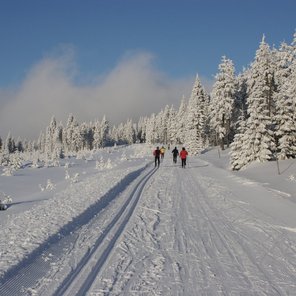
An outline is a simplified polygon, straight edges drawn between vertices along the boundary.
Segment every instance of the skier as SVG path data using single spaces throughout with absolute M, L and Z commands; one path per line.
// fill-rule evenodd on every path
M 165 149 L 163 145 L 160 150 L 161 158 L 162 160 L 164 157 Z
M 153 154 L 155 158 L 155 167 L 158 166 L 159 168 L 160 162 L 160 156 L 161 152 L 159 148 L 160 147 L 156 147 L 156 148 L 153 153 Z
M 180 153 L 180 157 L 182 162 L 182 168 L 185 168 L 186 166 L 186 160 L 188 153 L 185 149 L 185 147 L 183 147 Z
M 179 152 L 176 146 L 172 151 L 173 155 L 173 162 L 176 163 L 177 163 L 177 158 L 179 154 Z

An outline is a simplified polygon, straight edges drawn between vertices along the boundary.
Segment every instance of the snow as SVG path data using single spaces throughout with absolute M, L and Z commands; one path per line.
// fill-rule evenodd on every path
M 296 290 L 296 160 L 279 161 L 279 175 L 276 162 L 255 163 L 238 172 L 229 170 L 229 150 L 219 151 L 215 147 L 198 156 L 189 156 L 186 169 L 182 169 L 179 163 L 173 164 L 171 152 L 167 152 L 159 169 L 155 169 L 152 157 L 153 146 L 138 144 L 132 146 L 101 149 L 94 153 L 87 153 L 79 159 L 73 158 L 63 160 L 60 167 L 41 168 L 37 169 L 29 166 L 19 170 L 12 176 L 2 176 L 0 171 L 0 190 L 13 199 L 6 211 L 0 211 L 1 230 L 0 245 L 0 295 L 7 295 L 294 295 Z

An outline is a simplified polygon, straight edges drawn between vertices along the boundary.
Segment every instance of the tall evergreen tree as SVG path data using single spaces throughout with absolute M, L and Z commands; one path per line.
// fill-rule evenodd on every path
M 290 65 L 291 74 L 284 84 L 281 88 L 277 101 L 276 127 L 276 131 L 275 133 L 278 144 L 277 152 L 277 156 L 279 159 L 296 158 L 296 94 L 296 58 L 291 66 Z
M 236 87 L 234 105 L 233 115 L 232 122 L 232 129 L 234 134 L 236 134 L 239 127 L 239 123 L 243 120 L 245 121 L 247 117 L 247 101 L 248 93 L 247 76 L 248 70 L 246 70 L 246 71 L 239 75 L 238 76 L 236 80 Z
M 222 151 L 224 148 L 224 144 L 226 143 L 228 147 L 231 139 L 229 139 L 231 124 L 232 115 L 234 106 L 235 94 L 235 71 L 234 66 L 232 61 L 223 56 L 221 62 L 219 66 L 219 73 L 216 75 L 215 80 L 211 94 L 211 99 L 210 106 L 211 110 L 210 119 L 210 124 L 216 134 L 217 140 L 219 141 Z
M 206 116 L 205 115 L 205 106 L 207 95 L 202 85 L 198 76 L 197 75 L 192 91 L 191 96 L 188 103 L 186 115 L 187 116 L 185 138 L 186 144 L 188 151 L 192 154 L 197 154 L 204 148 L 203 144 L 204 144 L 205 133 L 204 132 Z
M 147 121 L 146 130 L 146 142 L 150 144 L 155 144 L 157 140 L 156 127 L 156 116 L 154 112 Z
M 45 136 L 43 132 L 41 130 L 39 137 L 37 141 L 37 148 L 38 150 L 41 154 L 45 152 Z
M 274 99 L 276 87 L 274 77 L 274 65 L 269 46 L 265 41 L 264 35 L 256 54 L 255 59 L 251 66 L 250 77 L 248 81 L 249 88 L 248 91 L 248 98 L 247 100 L 248 108 L 247 112 L 249 116 L 246 123 L 246 129 L 243 138 L 243 145 L 242 149 L 246 151 L 245 159 L 242 162 L 246 164 L 255 160 L 264 161 L 273 159 L 275 150 L 274 127 L 272 117 L 274 114 Z
M 146 140 L 146 132 L 147 118 L 145 117 L 140 117 L 138 124 L 138 131 L 137 138 L 140 142 L 141 143 L 145 142 Z
M 183 96 L 180 104 L 179 109 L 176 115 L 176 144 L 181 144 L 185 143 L 185 139 L 186 123 L 186 113 L 187 107 L 185 99 L 185 97 Z
M 56 120 L 54 116 L 52 116 L 50 123 L 46 130 L 46 150 L 48 154 L 48 157 L 51 157 L 52 152 L 53 153 L 55 146 L 55 138 L 57 126 Z
M 10 154 L 14 152 L 15 150 L 15 142 L 12 136 L 11 137 L 11 133 L 9 132 L 5 141 L 3 150 L 4 154 Z
M 167 105 L 166 105 L 160 117 L 159 133 L 160 135 L 159 141 L 162 143 L 167 144 L 168 140 L 168 128 L 170 116 L 170 107 Z
M 127 144 L 133 144 L 135 141 L 135 131 L 133 127 L 133 124 L 131 119 L 128 119 L 126 123 L 123 130 L 124 132 L 123 137 Z
M 104 115 L 102 120 L 101 123 L 101 147 L 104 147 L 108 145 L 109 141 L 109 132 L 110 128 L 109 121 L 107 120 L 105 115 Z
M 241 109 L 241 114 L 238 119 L 237 126 L 237 131 L 234 137 L 234 141 L 230 144 L 231 149 L 230 154 L 230 160 L 231 168 L 234 170 L 239 170 L 246 164 L 247 152 L 243 147 L 244 141 L 245 143 L 246 121 L 246 115 L 243 109 Z
M 93 139 L 94 137 L 93 145 L 95 149 L 99 149 L 100 148 L 102 143 L 101 136 L 101 124 L 97 119 L 94 124 Z
M 167 143 L 170 144 L 176 143 L 177 129 L 176 112 L 173 106 L 172 105 L 169 111 L 168 128 L 167 133 L 168 135 L 168 139 Z
M 16 150 L 19 152 L 24 152 L 24 148 L 22 140 L 21 140 L 19 136 L 16 143 Z
M 67 120 L 66 128 L 65 128 L 63 140 L 66 153 L 73 152 L 75 151 L 74 136 L 74 132 L 77 128 L 78 124 L 73 114 L 70 114 Z

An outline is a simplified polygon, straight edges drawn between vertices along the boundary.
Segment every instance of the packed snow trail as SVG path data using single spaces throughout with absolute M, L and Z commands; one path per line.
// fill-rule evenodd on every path
M 122 233 L 132 214 L 137 204 L 147 180 L 152 176 L 155 170 L 149 170 L 142 176 L 141 174 L 137 181 L 136 179 L 136 184 L 126 190 L 128 191 L 123 195 L 127 195 L 127 199 L 111 221 L 98 238 L 90 251 L 86 254 L 75 268 L 54 293 L 54 295 L 85 295 L 92 283 L 104 264 L 112 250 L 116 242 Z
M 149 166 L 148 168 L 140 169 L 129 174 L 116 186 L 95 204 L 83 213 L 72 222 L 66 225 L 56 234 L 38 248 L 16 267 L 9 271 L 1 281 L 0 290 L 0 295 L 26 295 L 35 291 L 29 287 L 36 286 L 40 286 L 44 279 L 46 274 L 55 273 L 58 268 L 59 270 L 58 278 L 61 276 L 61 265 L 67 264 L 69 258 L 74 259 L 70 263 L 71 271 L 56 292 L 50 287 L 48 293 L 59 295 L 85 295 L 84 290 L 87 290 L 87 283 L 91 282 L 94 270 L 99 270 L 115 242 L 122 232 L 136 205 L 145 184 L 156 170 Z M 85 249 L 82 253 L 80 243 L 86 239 L 86 234 L 88 241 Z M 91 269 L 92 273 L 85 277 L 86 272 L 85 269 Z M 79 257 L 82 257 L 78 263 L 75 263 Z M 104 215 L 104 211 L 108 211 L 108 215 Z M 48 284 L 49 279 L 45 278 Z M 95 238 L 95 242 L 90 240 Z M 70 286 L 74 284 L 74 289 Z M 93 266 L 94 261 L 97 263 Z M 99 231 L 100 235 L 97 237 Z
M 69 241 L 57 248 L 58 259 L 49 252 L 40 259 L 49 261 L 51 268 L 33 285 L 16 295 L 175 295 L 295 295 L 296 287 L 296 203 L 267 187 L 243 178 L 229 171 L 217 168 L 198 158 L 190 157 L 186 169 L 172 163 L 172 159 L 165 157 L 159 169 L 152 168 L 145 170 L 120 193 L 117 189 L 112 196 L 112 201 L 97 214 L 95 218 L 68 237 Z
M 92 286 L 88 295 L 283 295 L 295 295 L 296 287 L 296 234 L 285 227 L 284 217 L 271 216 L 272 212 L 264 212 L 264 207 L 250 202 L 254 198 L 260 199 L 264 191 L 269 190 L 259 185 L 251 186 L 242 184 L 243 180 L 234 178 L 231 172 L 227 173 L 197 159 L 191 159 L 189 166 L 185 169 L 172 165 L 167 158 L 152 178 L 144 193 L 126 232 L 118 244 L 106 266 Z M 276 198 L 280 207 L 283 203 L 295 213 L 295 204 L 270 194 L 270 199 Z

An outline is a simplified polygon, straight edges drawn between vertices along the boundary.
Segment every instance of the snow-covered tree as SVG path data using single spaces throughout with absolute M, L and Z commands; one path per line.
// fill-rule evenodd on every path
M 44 153 L 45 151 L 45 136 L 43 132 L 41 130 L 39 137 L 37 141 L 37 146 L 38 150 L 40 153 Z
M 169 111 L 169 115 L 167 127 L 167 143 L 170 144 L 176 143 L 177 139 L 177 125 L 176 116 L 176 112 L 173 106 L 172 105 Z
M 73 115 L 74 114 L 70 114 L 67 121 L 66 127 L 64 130 L 63 142 L 65 151 L 68 155 L 69 152 L 73 152 L 75 151 L 74 138 L 74 132 L 77 128 L 78 124 L 76 120 Z
M 275 111 L 274 106 L 275 89 L 276 89 L 274 78 L 274 66 L 270 49 L 263 35 L 263 38 L 256 53 L 255 59 L 251 66 L 250 75 L 248 82 L 248 97 L 247 101 L 248 107 L 247 111 L 248 117 L 246 124 L 246 129 L 244 133 L 242 149 L 246 152 L 242 161 L 242 163 L 246 164 L 253 161 L 264 161 L 273 159 L 275 150 L 274 127 L 272 119 Z
M 162 143 L 167 144 L 168 140 L 168 127 L 170 115 L 170 108 L 167 104 L 160 116 L 160 122 L 158 126 L 159 132 L 159 141 Z
M 147 118 L 145 117 L 140 117 L 138 124 L 138 128 L 137 139 L 142 143 L 146 141 L 146 132 Z
M 21 139 L 20 138 L 19 136 L 16 143 L 16 150 L 19 152 L 24 152 L 24 147 Z
M 3 149 L 3 153 L 8 154 L 13 153 L 15 150 L 15 142 L 12 136 L 11 137 L 11 133 L 9 132 L 5 141 Z
M 234 66 L 232 61 L 223 56 L 221 62 L 219 66 L 219 73 L 215 77 L 215 82 L 211 94 L 211 98 L 210 107 L 211 111 L 210 118 L 210 124 L 212 128 L 215 132 L 218 140 L 219 140 L 221 148 L 223 151 L 225 142 L 229 146 L 230 142 L 229 138 L 234 105 L 236 85 L 235 76 L 235 71 Z
M 204 89 L 198 76 L 197 75 L 195 80 L 190 98 L 187 106 L 185 128 L 186 126 L 185 135 L 185 141 L 188 152 L 192 154 L 197 154 L 204 148 L 205 136 L 205 124 L 206 118 L 205 111 L 205 107 L 207 95 Z
M 156 143 L 156 137 L 157 139 L 156 130 L 156 116 L 154 112 L 148 120 L 147 119 L 146 132 L 146 142 L 150 144 L 152 144 Z
M 93 139 L 94 137 L 93 145 L 95 149 L 99 149 L 101 146 L 102 141 L 101 138 L 101 124 L 97 119 L 94 124 Z
M 123 131 L 124 133 L 123 138 L 126 142 L 127 144 L 131 144 L 135 142 L 135 132 L 132 121 L 133 120 L 129 119 L 124 126 L 124 130 Z
M 101 123 L 101 147 L 106 147 L 109 142 L 109 132 L 110 128 L 109 121 L 107 120 L 105 115 L 104 115 L 102 120 Z
M 74 127 L 72 135 L 72 149 L 71 151 L 77 152 L 83 149 L 83 134 L 81 126 L 78 123 L 77 126 Z
M 51 156 L 54 150 L 55 146 L 55 138 L 57 126 L 56 120 L 54 116 L 52 116 L 50 123 L 46 130 L 45 146 L 46 152 L 49 158 L 51 158 Z
M 246 120 L 247 116 L 247 103 L 248 91 L 247 78 L 248 70 L 244 70 L 246 71 L 239 75 L 238 76 L 236 80 L 236 87 L 234 105 L 232 120 L 231 131 L 234 134 L 236 134 L 240 125 L 241 120 Z
M 186 113 L 187 107 L 185 99 L 185 97 L 183 96 L 177 113 L 176 116 L 176 144 L 181 144 L 185 143 L 185 139 L 186 123 Z
M 278 144 L 277 151 L 277 156 L 279 159 L 296 158 L 296 94 L 296 58 L 290 68 L 291 70 L 291 74 L 282 87 L 279 93 L 278 98 L 276 102 L 277 111 L 276 118 L 276 131 L 275 133 Z
M 237 125 L 237 131 L 234 137 L 234 141 L 230 144 L 231 150 L 230 155 L 230 159 L 231 169 L 236 170 L 240 170 L 246 163 L 245 158 L 246 160 L 246 150 L 243 149 L 243 144 L 245 141 L 246 122 L 245 113 L 243 109 L 241 111 L 241 115 L 238 120 Z

